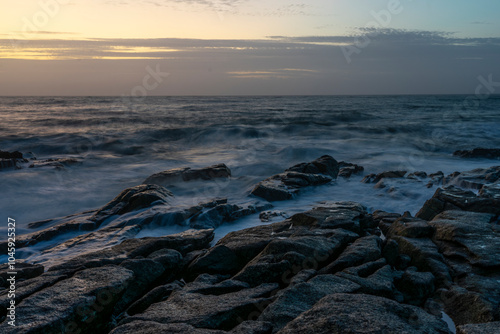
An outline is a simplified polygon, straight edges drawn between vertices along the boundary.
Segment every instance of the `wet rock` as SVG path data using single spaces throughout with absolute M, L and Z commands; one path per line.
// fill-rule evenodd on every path
M 442 292 L 440 298 L 443 303 L 446 312 L 454 321 L 456 325 L 460 325 L 472 323 L 484 323 L 498 320 L 498 310 L 492 302 L 481 297 L 479 293 L 467 290 L 461 287 L 453 286 L 453 287 Z
M 268 211 L 264 211 L 259 214 L 259 219 L 263 222 L 268 222 L 272 220 L 273 218 L 277 217 L 288 218 L 288 215 L 284 212 Z
M 387 262 L 387 263 L 393 266 L 395 266 L 398 260 L 399 255 L 399 246 L 398 244 L 395 240 L 391 239 L 385 242 L 383 246 L 382 253 L 383 259 L 384 257 Z
M 448 257 L 458 257 L 462 258 L 473 265 L 483 267 L 500 267 L 500 258 L 498 255 L 500 252 L 500 228 L 495 224 L 493 219 L 496 215 L 482 213 L 459 211 L 445 211 L 434 218 L 429 224 L 436 229 L 435 237 L 444 255 Z M 458 243 L 463 250 L 455 248 Z
M 416 215 L 416 217 L 427 220 L 431 220 L 438 214 L 447 210 L 460 210 L 496 214 L 500 214 L 500 199 L 477 196 L 474 192 L 461 189 L 454 186 L 445 186 L 447 187 L 437 189 L 432 198 L 428 200 Z
M 4 328 L 4 333 L 52 333 L 64 330 L 70 332 L 78 329 L 84 332 L 102 331 L 104 326 L 115 304 L 120 298 L 123 292 L 133 279 L 133 273 L 125 268 L 114 266 L 89 269 L 77 273 L 74 277 L 63 280 L 32 295 L 22 301 L 16 308 L 16 327 L 10 327 Z
M 497 200 L 500 200 L 500 183 L 496 183 L 496 184 L 487 185 L 483 185 L 479 192 L 479 197 L 485 198 L 489 198 Z
M 293 320 L 302 313 L 312 308 L 316 302 L 325 296 L 336 293 L 350 293 L 359 290 L 360 286 L 348 280 L 332 275 L 320 275 L 311 279 L 307 282 L 301 283 L 290 287 L 279 292 L 275 301 L 268 306 L 260 315 L 259 320 L 268 321 L 273 324 L 273 333 L 278 331 L 283 328 L 286 324 Z
M 491 184 L 497 182 L 500 178 L 500 166 L 493 166 L 495 167 L 483 168 L 479 168 L 469 171 L 459 173 L 459 172 L 454 173 L 446 177 L 444 181 L 444 185 L 454 185 L 454 186 L 472 189 L 480 189 L 483 185 L 487 184 Z
M 187 334 L 185 333 L 194 334 L 226 334 L 226 331 L 214 330 L 203 328 L 195 328 L 194 326 L 183 323 L 164 324 L 153 321 L 143 321 L 139 320 L 128 323 L 119 326 L 109 333 L 112 334 L 128 334 L 132 333 L 151 334 Z
M 458 150 L 453 153 L 454 156 L 462 157 L 463 158 L 478 158 L 495 159 L 499 159 L 500 157 L 500 149 L 479 148 L 475 148 L 471 150 Z
M 160 302 L 167 299 L 173 291 L 182 289 L 183 286 L 184 285 L 177 281 L 165 285 L 159 286 L 151 290 L 128 307 L 126 313 L 131 316 L 140 313 L 144 312 L 150 305 Z
M 90 219 L 91 220 L 97 222 L 101 222 L 113 215 L 119 215 L 133 211 L 149 207 L 155 203 L 159 203 L 163 204 L 168 202 L 168 198 L 173 196 L 173 194 L 165 188 L 157 185 L 140 185 L 135 187 L 129 188 L 123 191 L 114 199 L 96 212 Z
M 44 273 L 44 268 L 42 265 L 32 264 L 20 261 L 16 261 L 15 268 L 16 275 L 16 279 L 19 283 L 19 281 L 28 279 L 33 278 L 39 276 Z M 0 267 L 0 287 L 7 287 L 8 283 L 6 280 L 9 276 L 8 272 L 13 271 L 9 269 L 9 264 L 2 264 Z
M 119 325 L 135 321 L 153 321 L 164 324 L 175 323 L 181 323 L 200 328 L 230 330 L 249 318 L 255 312 L 261 313 L 260 305 L 266 305 L 270 302 L 269 295 L 279 287 L 275 284 L 264 284 L 255 288 L 245 289 L 237 292 L 220 295 L 205 295 L 197 293 L 193 293 L 185 290 L 174 291 L 170 297 L 165 301 L 151 305 L 145 312 L 125 319 Z
M 56 159 L 36 160 L 32 160 L 30 166 L 29 164 L 29 168 L 34 168 L 53 167 L 56 169 L 62 169 L 68 166 L 74 165 L 76 164 L 80 164 L 83 162 L 79 159 L 71 158 L 59 158 L 61 159 Z
M 228 178 L 232 175 L 230 169 L 224 164 L 219 164 L 199 169 L 183 168 L 173 169 L 165 171 L 152 175 L 145 180 L 142 184 L 154 184 L 162 186 L 167 186 L 179 182 L 185 182 L 195 180 L 210 180 L 218 178 Z
M 390 238 L 394 236 L 400 236 L 412 238 L 421 238 L 430 237 L 434 234 L 434 230 L 433 226 L 429 225 L 427 221 L 422 219 L 415 218 L 409 217 L 410 218 L 401 217 L 389 225 L 382 225 L 380 226 L 386 237 Z
M 214 236 L 213 230 L 188 230 L 188 231 L 163 237 L 151 237 L 139 239 L 127 239 L 120 244 L 106 249 L 78 256 L 70 260 L 59 265 L 54 266 L 48 269 L 49 271 L 62 270 L 76 270 L 82 267 L 90 268 L 93 267 L 99 267 L 108 264 L 119 264 L 128 259 L 132 259 L 140 256 L 145 257 L 156 251 L 163 249 L 172 249 L 176 250 L 182 254 L 186 254 L 192 250 L 208 248 L 210 242 Z
M 450 334 L 447 325 L 443 321 L 415 306 L 403 305 L 386 298 L 362 294 L 333 294 L 323 298 L 310 309 L 286 325 L 278 334 L 299 333 L 351 333 L 356 334 L 376 333 L 443 334 Z
M 498 322 L 483 323 L 479 324 L 468 324 L 460 326 L 457 327 L 457 334 L 500 334 L 500 322 L 496 321 Z
M 432 179 L 428 182 L 427 187 L 428 188 L 430 188 L 435 185 L 441 185 L 444 179 L 444 174 L 442 171 L 438 171 L 438 172 L 430 174 L 429 177 Z
M 446 260 L 439 251 L 437 246 L 428 238 L 409 238 L 398 236 L 392 237 L 398 242 L 399 248 L 399 252 L 408 256 L 411 258 L 411 265 L 416 267 L 423 272 L 431 272 L 436 278 L 436 286 L 450 286 L 452 281 L 452 280 L 448 266 L 445 264 Z
M 336 178 L 339 172 L 339 164 L 332 156 L 325 155 L 309 163 L 303 163 L 293 166 L 285 171 L 290 171 L 302 173 L 307 174 L 320 174 L 327 175 L 333 178 Z
M 354 174 L 358 174 L 364 171 L 364 167 L 354 164 L 342 161 L 340 162 L 339 163 L 339 171 L 338 176 L 341 177 L 348 178 L 352 176 Z
M 406 175 L 407 171 L 388 171 L 377 174 L 370 174 L 366 176 L 365 177 L 362 181 L 364 183 L 377 183 L 382 180 L 385 179 L 402 178 Z
M 381 252 L 382 240 L 377 236 L 367 236 L 369 237 L 364 237 L 357 240 L 351 245 L 347 247 L 343 253 L 334 261 L 319 271 L 320 274 L 335 273 L 349 267 L 356 266 L 379 259 L 382 255 Z
M 418 272 L 416 267 L 412 267 L 407 269 L 401 277 L 395 281 L 396 288 L 403 293 L 404 298 L 404 302 L 413 305 L 422 306 L 428 298 L 432 296 L 435 290 L 434 282 L 436 277 L 429 272 Z
M 134 278 L 133 285 L 126 289 L 121 299 L 115 306 L 113 313 L 117 316 L 126 309 L 133 302 L 141 297 L 152 288 L 153 284 L 165 271 L 163 265 L 150 259 L 129 259 L 122 262 L 119 266 L 126 268 L 134 273 Z
M 300 188 L 325 184 L 330 182 L 337 177 L 339 170 L 337 161 L 333 158 L 329 156 L 323 156 L 313 161 L 314 162 L 298 164 L 288 169 L 283 173 L 275 175 L 261 182 L 252 190 L 251 194 L 265 199 L 269 201 L 281 201 L 290 199 L 299 192 Z
M 21 152 L 17 151 L 12 152 L 2 151 L 0 149 L 0 159 L 23 159 L 23 155 Z
M 426 179 L 428 176 L 426 172 L 422 171 L 418 171 L 408 174 L 407 178 L 410 179 L 415 180 L 419 180 Z

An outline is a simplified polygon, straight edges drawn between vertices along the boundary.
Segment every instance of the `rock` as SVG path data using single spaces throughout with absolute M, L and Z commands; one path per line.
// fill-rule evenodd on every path
M 460 325 L 472 323 L 484 323 L 498 320 L 498 308 L 490 301 L 482 298 L 480 294 L 454 285 L 451 289 L 442 291 L 440 298 L 444 305 L 445 311 L 454 321 L 456 325 Z M 495 304 L 499 304 L 497 300 Z
M 398 277 L 399 273 L 394 271 L 389 264 L 375 271 L 373 274 L 366 275 L 368 277 L 362 277 L 358 275 L 348 273 L 353 271 L 345 270 L 342 272 L 336 273 L 336 276 L 352 281 L 360 286 L 359 292 L 361 293 L 379 296 L 397 300 L 398 302 L 402 302 L 403 298 L 399 292 L 396 289 L 394 285 L 394 279 Z
M 20 261 L 16 261 L 15 268 L 16 276 L 16 280 L 19 281 L 28 279 L 33 278 L 39 276 L 44 273 L 44 268 L 42 265 L 32 264 Z M 9 276 L 8 272 L 10 272 L 13 270 L 9 270 L 9 264 L 2 264 L 0 267 L 0 287 L 7 287 L 8 284 L 6 280 Z
M 426 172 L 422 171 L 415 171 L 417 172 L 410 173 L 407 177 L 407 179 L 417 180 L 426 179 L 428 176 Z
M 0 159 L 23 159 L 23 155 L 21 152 L 17 151 L 12 152 L 2 151 L 0 149 Z
M 438 171 L 438 172 L 430 174 L 429 177 L 432 179 L 428 182 L 427 187 L 427 188 L 431 188 L 432 186 L 442 184 L 442 182 L 444 179 L 444 174 L 442 171 Z
M 365 177 L 362 181 L 364 183 L 377 183 L 383 179 L 402 178 L 406 175 L 407 171 L 387 171 L 377 174 L 370 174 L 366 176 Z
M 237 292 L 220 295 L 205 295 L 197 293 L 193 293 L 185 290 L 174 291 L 170 297 L 165 301 L 151 305 L 145 312 L 125 319 L 119 325 L 131 322 L 138 321 L 153 321 L 164 324 L 175 323 L 181 323 L 200 328 L 230 330 L 244 321 L 252 318 L 253 313 L 260 314 L 270 301 L 269 296 L 279 287 L 275 284 L 264 284 L 255 288 L 245 289 Z
M 339 172 L 339 164 L 332 156 L 325 155 L 309 163 L 303 163 L 293 166 L 285 171 L 292 171 L 307 174 L 322 174 L 327 175 L 333 178 L 336 178 Z
M 84 332 L 98 332 L 104 330 L 104 325 L 111 314 L 114 305 L 120 298 L 123 292 L 133 279 L 133 273 L 125 268 L 113 266 L 89 269 L 78 272 L 74 277 L 63 280 L 32 295 L 23 300 L 16 308 L 16 327 L 5 327 L 3 333 L 51 333 L 63 331 L 71 332 L 78 329 Z
M 395 280 L 396 289 L 403 293 L 405 303 L 418 306 L 423 306 L 428 298 L 432 296 L 435 290 L 434 282 L 436 277 L 429 272 L 418 272 L 416 267 L 411 267 L 406 270 L 400 279 Z
M 453 153 L 454 156 L 456 156 L 464 158 L 478 158 L 495 159 L 499 159 L 500 157 L 500 149 L 477 148 L 476 148 L 475 148 L 471 150 L 458 150 Z
M 288 215 L 284 212 L 268 211 L 264 211 L 259 214 L 259 219 L 263 222 L 268 222 L 272 220 L 273 218 L 277 217 L 288 218 Z
M 341 177 L 348 178 L 352 176 L 354 174 L 358 174 L 364 171 L 364 167 L 354 164 L 342 161 L 340 162 L 339 163 L 339 171 L 338 176 Z
M 163 204 L 168 202 L 168 198 L 173 196 L 173 194 L 165 188 L 157 185 L 140 185 L 135 187 L 129 188 L 123 191 L 114 199 L 96 212 L 90 219 L 91 220 L 97 222 L 101 222 L 113 215 L 119 215 L 144 208 L 149 207 L 155 203 L 159 203 Z
M 311 279 L 307 282 L 301 283 L 290 287 L 279 292 L 275 301 L 270 304 L 262 313 L 259 317 L 259 320 L 268 321 L 273 324 L 273 333 L 283 328 L 288 323 L 296 318 L 302 313 L 312 308 L 316 302 L 327 295 L 337 293 L 350 293 L 359 290 L 360 286 L 348 280 L 331 275 L 320 275 Z
M 382 256 L 381 251 L 382 240 L 376 236 L 368 236 L 357 240 L 351 245 L 347 247 L 343 253 L 334 261 L 319 271 L 320 274 L 335 273 L 349 267 L 356 266 L 379 259 Z
M 226 334 L 226 331 L 214 330 L 203 328 L 195 328 L 194 326 L 183 323 L 163 324 L 153 321 L 135 321 L 118 326 L 109 334 L 128 334 L 132 333 L 151 334 L 187 334 L 185 333 L 194 334 Z
M 427 221 L 422 219 L 401 217 L 395 221 L 387 228 L 381 227 L 382 230 L 386 236 L 386 237 L 390 238 L 394 236 L 400 236 L 412 238 L 421 238 L 430 237 L 434 234 L 434 230 L 433 226 L 429 225 Z
M 495 215 L 482 213 L 459 211 L 445 211 L 434 218 L 429 224 L 435 228 L 436 232 L 434 238 L 438 241 L 445 241 L 439 244 L 444 255 L 448 257 L 460 257 L 475 266 L 496 268 L 500 266 L 500 234 L 500 229 L 494 222 Z M 457 244 L 465 249 L 456 249 Z M 447 242 L 453 243 L 451 245 Z
M 252 195 L 263 198 L 269 201 L 279 201 L 288 200 L 298 193 L 300 188 L 325 184 L 330 182 L 337 177 L 339 170 L 337 161 L 330 156 L 323 156 L 309 163 L 302 163 L 294 166 L 288 169 L 283 173 L 275 175 L 259 183 L 251 192 Z
M 149 306 L 155 303 L 165 300 L 170 296 L 173 291 L 182 289 L 183 285 L 177 281 L 165 285 L 159 286 L 153 289 L 130 305 L 126 311 L 127 314 L 131 316 L 140 313 L 144 312 Z
M 450 286 L 452 281 L 448 266 L 445 263 L 445 259 L 439 251 L 437 246 L 429 239 L 425 238 L 409 238 L 397 236 L 394 236 L 394 240 L 398 241 L 399 248 L 399 252 L 408 256 L 411 258 L 411 265 L 416 267 L 423 272 L 431 272 L 436 278 L 436 286 L 440 287 L 443 286 L 447 287 Z
M 378 333 L 397 334 L 401 333 L 416 334 L 450 334 L 447 325 L 443 321 L 415 306 L 403 305 L 386 298 L 362 294 L 332 294 L 323 298 L 310 309 L 286 325 L 282 330 L 278 331 L 279 334 L 304 333 L 326 334 L 333 333 L 350 333 L 357 334 Z
M 385 242 L 382 249 L 382 256 L 385 258 L 386 262 L 392 266 L 396 266 L 397 260 L 398 262 L 399 252 L 399 246 L 398 244 L 395 240 L 391 239 Z
M 472 189 L 480 189 L 483 185 L 487 184 L 491 184 L 497 182 L 500 178 L 500 166 L 493 166 L 495 167 L 483 168 L 478 168 L 473 170 L 460 173 L 458 172 L 452 174 L 446 177 L 444 181 L 444 185 L 454 185 L 454 186 Z
M 500 334 L 500 322 L 498 321 L 496 322 L 485 323 L 479 324 L 468 324 L 460 326 L 457 327 L 457 334 Z
M 271 334 L 272 332 L 273 326 L 271 323 L 262 321 L 244 321 L 228 333 L 235 334 Z
M 153 184 L 163 186 L 167 186 L 179 182 L 185 182 L 195 180 L 212 180 L 216 178 L 227 178 L 231 177 L 231 170 L 224 164 L 219 164 L 199 169 L 183 168 L 173 169 L 165 171 L 152 175 L 145 180 L 142 184 Z
M 59 159 L 35 160 L 32 160 L 30 166 L 29 164 L 29 168 L 53 167 L 56 169 L 62 169 L 68 166 L 76 164 L 81 164 L 82 162 L 81 160 L 73 158 L 61 158 Z
M 153 284 L 165 271 L 163 265 L 150 259 L 127 259 L 120 264 L 120 266 L 132 271 L 134 274 L 133 286 L 126 289 L 122 297 L 116 305 L 113 311 L 114 315 L 118 315 L 127 309 L 127 307 L 146 293 L 152 288 Z
M 496 182 L 496 184 L 487 185 L 483 185 L 479 192 L 479 197 L 485 198 L 489 198 L 497 200 L 500 200 L 500 184 Z
M 192 250 L 208 248 L 210 242 L 214 236 L 213 230 L 188 230 L 188 231 L 163 237 L 151 237 L 139 239 L 127 239 L 118 245 L 105 249 L 75 257 L 70 260 L 59 265 L 54 266 L 48 269 L 49 271 L 62 270 L 76 270 L 82 267 L 90 268 L 93 267 L 99 267 L 108 264 L 119 264 L 128 259 L 132 259 L 140 256 L 145 257 L 156 251 L 163 249 L 172 249 L 176 250 L 182 254 L 186 254 Z
M 447 187 L 437 189 L 432 198 L 428 200 L 416 215 L 416 217 L 427 220 L 431 220 L 438 214 L 447 210 L 460 210 L 478 212 L 497 214 L 500 214 L 500 199 L 477 196 L 474 192 L 463 190 L 454 186 L 445 186 Z

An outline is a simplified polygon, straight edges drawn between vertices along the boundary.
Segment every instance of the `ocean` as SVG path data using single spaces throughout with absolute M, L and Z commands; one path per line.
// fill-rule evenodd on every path
M 18 235 L 35 231 L 26 226 L 31 222 L 63 216 L 101 207 L 126 188 L 140 184 L 151 174 L 178 167 L 203 167 L 224 162 L 232 170 L 232 179 L 201 186 L 188 185 L 171 190 L 177 196 L 171 205 L 192 205 L 217 197 L 227 198 L 233 203 L 244 203 L 256 183 L 297 163 L 313 160 L 327 153 L 337 159 L 365 166 L 365 174 L 393 170 L 436 172 L 448 173 L 498 165 L 499 161 L 483 159 L 465 159 L 452 156 L 453 151 L 478 147 L 500 148 L 500 96 L 492 96 L 487 99 L 464 95 L 448 96 L 287 96 L 223 97 L 149 97 L 138 99 L 115 97 L 0 97 L 0 151 L 21 151 L 26 156 L 41 159 L 74 158 L 79 162 L 62 168 L 47 167 L 0 170 L 0 214 L 5 223 L 0 225 L 0 239 L 7 239 L 7 217 L 16 218 Z M 310 209 L 322 201 L 358 201 L 369 209 L 414 214 L 435 191 L 437 186 L 427 188 L 424 182 L 401 180 L 393 192 L 360 182 L 363 176 L 359 175 L 323 186 L 308 189 L 292 200 L 274 203 L 274 209 L 287 215 Z M 230 231 L 261 223 L 257 214 L 220 227 L 217 232 L 218 238 Z M 176 232 L 183 227 L 166 227 L 139 234 L 155 236 Z

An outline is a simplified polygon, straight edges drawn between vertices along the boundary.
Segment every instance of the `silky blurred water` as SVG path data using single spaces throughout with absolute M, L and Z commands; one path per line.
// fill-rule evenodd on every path
M 139 184 L 151 174 L 176 167 L 200 167 L 225 162 L 233 173 L 232 181 L 220 181 L 201 189 L 177 189 L 175 205 L 189 205 L 208 198 L 227 197 L 236 203 L 247 201 L 248 193 L 255 183 L 296 163 L 312 160 L 325 154 L 364 166 L 367 174 L 395 169 L 451 172 L 498 165 L 499 161 L 480 159 L 471 160 L 452 157 L 455 150 L 479 147 L 500 147 L 500 98 L 495 96 L 482 100 L 473 108 L 462 107 L 468 96 L 342 96 L 240 97 L 149 97 L 139 100 L 127 100 L 111 97 L 0 97 L 0 150 L 30 152 L 39 159 L 54 158 L 79 158 L 81 163 L 59 170 L 52 168 L 29 168 L 0 171 L 0 219 L 15 218 L 18 223 L 18 234 L 28 232 L 26 227 L 29 222 L 57 217 L 100 207 L 113 198 L 123 189 Z M 305 210 L 324 200 L 355 200 L 367 206 L 370 210 L 381 209 L 399 212 L 410 211 L 414 213 L 436 189 L 428 189 L 422 184 L 404 182 L 397 186 L 398 192 L 388 193 L 363 184 L 359 175 L 350 180 L 340 180 L 327 186 L 309 189 L 292 201 L 276 204 L 276 209 L 292 213 Z M 220 228 L 219 235 L 257 223 L 258 219 L 254 216 Z M 169 232 L 157 230 L 145 233 L 151 235 Z M 3 236 L 6 223 L 0 227 Z

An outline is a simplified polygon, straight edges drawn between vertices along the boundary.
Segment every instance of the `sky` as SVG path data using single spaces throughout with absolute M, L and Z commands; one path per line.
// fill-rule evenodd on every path
M 500 0 L 311 0 L 307 2 L 280 0 L 0 0 L 0 95 L 117 95 L 134 96 L 157 95 L 285 95 L 342 94 L 473 94 L 481 78 L 500 83 L 500 19 Z

